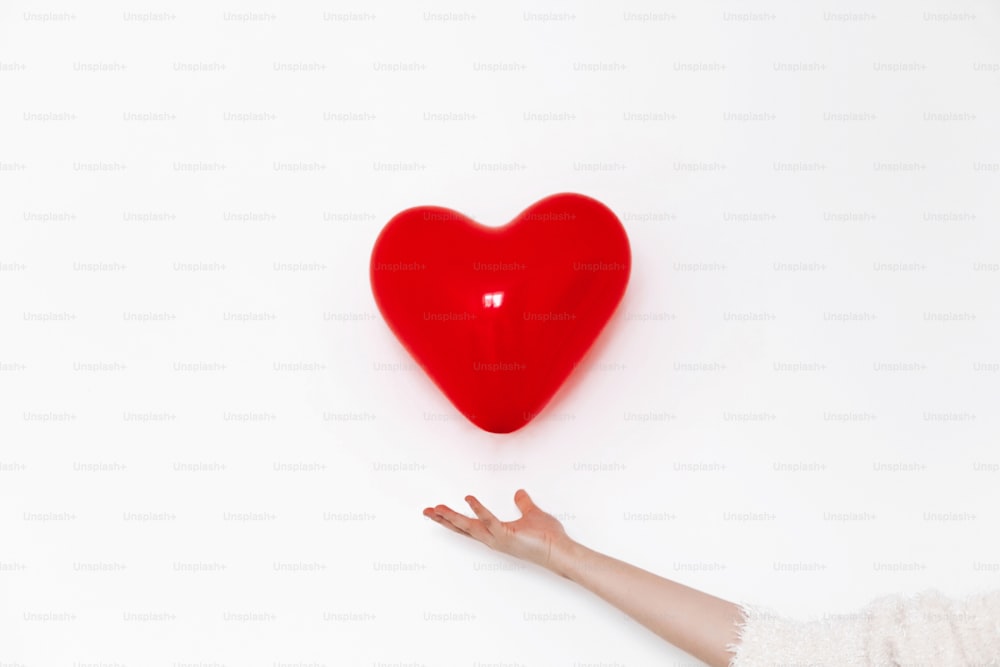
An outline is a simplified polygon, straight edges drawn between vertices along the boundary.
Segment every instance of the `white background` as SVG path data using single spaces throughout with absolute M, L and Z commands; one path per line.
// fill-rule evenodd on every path
M 766 3 L 172 3 L 135 5 L 7 2 L 0 15 L 0 665 L 373 665 L 479 666 L 694 665 L 690 659 L 574 583 L 508 559 L 421 517 L 421 508 L 442 502 L 469 514 L 463 496 L 472 492 L 504 520 L 518 517 L 512 493 L 523 486 L 582 543 L 723 598 L 767 604 L 787 614 L 848 613 L 878 594 L 936 587 L 953 595 L 1000 586 L 998 403 L 1000 11 L 996 2 Z M 538 419 L 510 436 L 484 433 L 462 418 L 410 359 L 377 313 L 368 283 L 368 253 L 381 225 L 402 208 L 428 203 L 454 208 L 488 224 L 503 224 L 536 199 L 561 190 L 587 193 L 616 210 L 631 237 L 634 270 L 622 305 L 582 365 Z M 547 622 L 529 614 L 573 615 Z

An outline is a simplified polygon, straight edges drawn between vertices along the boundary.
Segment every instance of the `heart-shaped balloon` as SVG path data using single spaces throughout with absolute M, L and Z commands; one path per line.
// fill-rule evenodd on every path
M 550 400 L 598 336 L 624 295 L 631 269 L 630 245 L 623 225 L 609 208 L 591 197 L 564 192 L 541 199 L 502 227 L 485 226 L 451 209 L 429 206 L 410 208 L 395 215 L 377 236 L 370 259 L 370 280 L 376 304 L 393 333 L 456 408 L 478 427 L 493 433 L 511 433 L 528 423 Z

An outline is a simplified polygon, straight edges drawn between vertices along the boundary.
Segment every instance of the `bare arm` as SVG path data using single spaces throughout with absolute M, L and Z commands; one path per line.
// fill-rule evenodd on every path
M 736 622 L 741 616 L 735 604 L 655 574 L 582 545 L 573 541 L 556 558 L 556 573 L 578 583 L 630 616 L 662 638 L 712 667 L 727 667 L 733 655 L 725 648 L 728 643 L 738 643 Z
M 730 602 L 657 575 L 589 548 L 571 539 L 556 518 L 538 508 L 522 488 L 515 493 L 514 500 L 523 516 L 514 522 L 501 522 L 472 496 L 465 497 L 477 518 L 464 516 L 443 505 L 425 508 L 423 514 L 448 528 L 482 542 L 494 550 L 533 562 L 588 589 L 675 646 L 713 667 L 727 667 L 733 654 L 726 649 L 727 644 L 738 642 L 736 623 L 741 617 L 739 607 Z

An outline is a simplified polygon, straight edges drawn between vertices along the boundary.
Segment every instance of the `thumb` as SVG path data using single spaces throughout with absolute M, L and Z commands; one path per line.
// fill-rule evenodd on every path
M 524 489 L 519 489 L 515 492 L 514 501 L 518 508 L 523 514 L 536 507 L 532 499 Z

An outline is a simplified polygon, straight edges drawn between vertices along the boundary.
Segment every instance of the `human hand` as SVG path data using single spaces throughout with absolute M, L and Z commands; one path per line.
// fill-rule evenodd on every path
M 423 509 L 423 514 L 455 532 L 469 536 L 496 551 L 529 561 L 551 570 L 558 570 L 565 555 L 575 543 L 567 534 L 560 521 L 555 517 L 537 507 L 524 489 L 518 489 L 514 496 L 514 502 L 523 515 L 520 519 L 508 522 L 500 521 L 472 495 L 464 497 L 478 519 L 459 514 L 443 504 Z

